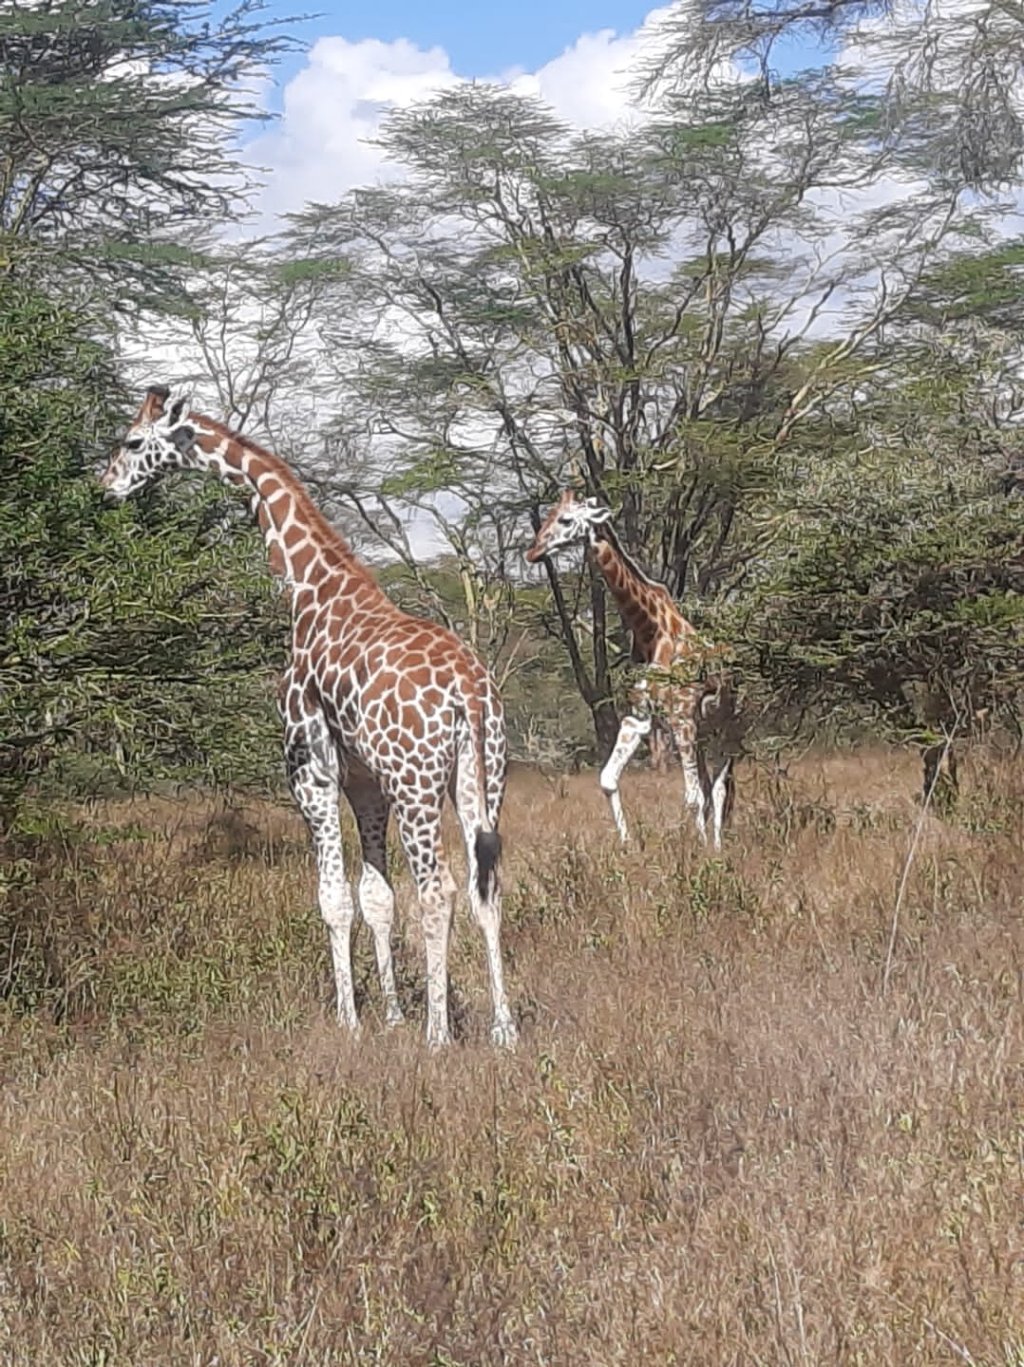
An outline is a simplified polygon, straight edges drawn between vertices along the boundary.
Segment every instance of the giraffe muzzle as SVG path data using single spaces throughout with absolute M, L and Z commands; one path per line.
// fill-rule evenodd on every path
M 123 502 L 131 492 L 131 483 L 123 480 L 113 466 L 109 466 L 97 476 L 98 482 L 103 492 L 103 502 L 109 504 L 115 504 Z

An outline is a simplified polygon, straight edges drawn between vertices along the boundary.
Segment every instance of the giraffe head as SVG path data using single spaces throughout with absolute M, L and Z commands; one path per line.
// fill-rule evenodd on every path
M 591 529 L 608 522 L 612 516 L 612 510 L 598 503 L 596 498 L 579 499 L 572 489 L 566 489 L 558 501 L 550 510 L 541 525 L 532 544 L 525 552 L 526 559 L 533 563 L 576 541 L 588 538 Z
M 189 421 L 190 395 L 186 392 L 173 393 L 164 386 L 152 386 L 100 480 L 110 500 L 121 502 L 160 475 L 172 469 L 187 468 L 192 464 L 191 454 L 196 433 Z

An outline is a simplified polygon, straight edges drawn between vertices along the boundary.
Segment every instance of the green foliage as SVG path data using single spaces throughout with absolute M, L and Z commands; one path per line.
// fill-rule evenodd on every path
M 108 324 L 127 329 L 145 312 L 147 329 L 159 328 L 173 314 L 179 343 L 183 315 L 194 327 L 239 255 L 220 243 L 215 261 L 209 246 L 220 229 L 247 211 L 252 171 L 239 162 L 236 138 L 242 127 L 270 116 L 251 95 L 277 57 L 292 45 L 280 32 L 280 20 L 266 20 L 263 0 L 242 0 L 232 9 L 195 0 L 42 0 L 7 7 L 0 19 L 0 282 L 14 281 L 56 300 L 71 300 Z M 146 330 L 130 338 L 133 349 Z M 274 277 L 269 265 L 260 278 Z
M 829 0 L 809 6 L 801 0 L 773 0 L 754 9 L 746 0 L 699 0 L 696 4 L 670 6 L 662 17 L 645 61 L 644 86 L 673 93 L 681 102 L 717 100 L 736 110 L 757 102 L 774 103 L 796 82 L 780 72 L 779 48 L 787 48 L 789 69 L 794 54 L 805 65 L 794 80 L 822 82 L 833 70 L 831 62 L 850 45 L 866 91 L 853 100 L 841 80 L 832 92 L 842 100 L 855 151 L 870 158 L 882 153 L 903 171 L 928 182 L 944 198 L 967 190 L 987 192 L 1016 183 L 1020 175 L 1024 136 L 1018 93 L 1024 54 L 1024 11 L 1017 0 L 991 5 L 955 7 L 895 6 L 885 0 Z M 740 92 L 722 91 L 721 70 L 735 64 L 753 77 Z
M 326 260 L 322 261 L 304 260 L 286 261 L 280 265 L 280 278 L 285 285 L 295 285 L 325 279 L 336 279 L 343 278 L 348 268 L 348 264 L 343 258 L 336 260 Z
M 977 714 L 1016 715 L 1024 682 L 1024 565 L 1020 552 L 1021 507 L 1005 495 L 992 469 L 975 452 L 961 459 L 948 450 L 896 444 L 858 458 L 849 448 L 836 453 L 833 478 L 794 500 L 790 523 L 757 587 L 732 609 L 730 625 L 738 640 L 750 699 L 794 718 L 832 716 L 845 726 L 867 722 L 890 737 L 931 744 L 947 730 L 969 731 Z M 897 397 L 889 392 L 890 418 L 898 412 Z
M 152 316 L 186 312 L 202 269 L 209 225 L 236 215 L 248 180 L 235 159 L 233 132 L 241 120 L 260 116 L 244 93 L 244 79 L 283 50 L 286 41 L 263 22 L 258 0 L 214 17 L 204 3 L 140 0 L 42 0 L 0 16 L 0 642 L 0 807 L 8 815 L 30 781 L 82 791 L 157 779 L 263 779 L 277 768 L 268 672 L 284 658 L 283 616 L 262 567 L 262 549 L 249 536 L 221 545 L 197 534 L 214 491 L 170 487 L 129 508 L 106 509 L 90 467 L 106 456 L 125 422 L 127 405 L 113 357 L 119 319 L 144 307 Z
M 276 755 L 266 671 L 283 658 L 283 620 L 262 566 L 262 548 L 249 541 L 204 546 L 195 537 L 205 492 L 180 498 L 158 493 L 138 508 L 105 509 L 89 463 L 114 440 L 123 419 L 110 357 L 89 320 L 30 291 L 10 287 L 0 297 L 0 721 L 0 801 L 10 806 L 29 778 L 84 753 L 95 758 L 94 777 L 265 777 Z
M 1014 240 L 983 251 L 959 254 L 926 273 L 917 292 L 910 316 L 934 327 L 963 323 L 1018 329 L 1022 271 L 1024 271 L 1024 241 Z
M 288 45 L 262 18 L 260 0 L 246 0 L 233 10 L 216 14 L 199 0 L 41 0 L 31 5 L 5 7 L 0 22 L 0 272 L 12 271 L 63 292 L 72 289 L 102 298 L 105 308 L 183 308 L 182 276 L 202 262 L 194 247 L 208 236 L 207 225 L 234 217 L 248 180 L 234 156 L 233 131 L 242 121 L 266 117 L 245 95 L 245 80 L 274 60 Z

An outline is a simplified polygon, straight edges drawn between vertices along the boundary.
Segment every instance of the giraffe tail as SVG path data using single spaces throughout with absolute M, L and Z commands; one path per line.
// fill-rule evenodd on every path
M 497 831 L 480 829 L 475 836 L 475 848 L 477 867 L 477 886 L 480 897 L 484 902 L 489 901 L 494 884 L 496 872 L 501 853 L 501 837 Z
M 501 856 L 502 842 L 488 811 L 488 763 L 484 731 L 487 711 L 486 697 L 463 695 L 464 722 L 466 727 L 467 755 L 475 770 L 477 798 L 474 843 L 477 890 L 482 901 L 489 902 L 497 884 L 497 871 Z

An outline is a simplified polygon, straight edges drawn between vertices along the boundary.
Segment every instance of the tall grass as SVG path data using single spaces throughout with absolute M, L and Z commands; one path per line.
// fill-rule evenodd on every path
M 623 787 L 637 842 L 621 853 L 594 778 L 515 774 L 505 818 L 506 959 L 523 1042 L 511 1057 L 490 1050 L 483 945 L 460 907 L 451 961 L 458 1043 L 440 1058 L 423 1049 L 422 957 L 407 878 L 400 874 L 400 987 L 411 1019 L 399 1032 L 383 1032 L 368 934 L 356 944 L 364 1036 L 354 1043 L 334 1026 L 327 944 L 313 905 L 313 872 L 304 831 L 289 807 L 200 800 L 107 804 L 68 814 L 62 829 L 8 848 L 0 899 L 0 1358 L 10 1364 L 487 1364 L 1024 1363 L 1024 950 L 1021 777 L 1008 764 L 976 762 L 956 820 L 927 819 L 903 898 L 887 993 L 880 993 L 894 903 L 915 819 L 916 767 L 898 755 L 869 753 L 807 761 L 787 784 L 741 773 L 736 829 L 722 859 L 694 849 L 677 779 L 630 773 Z

